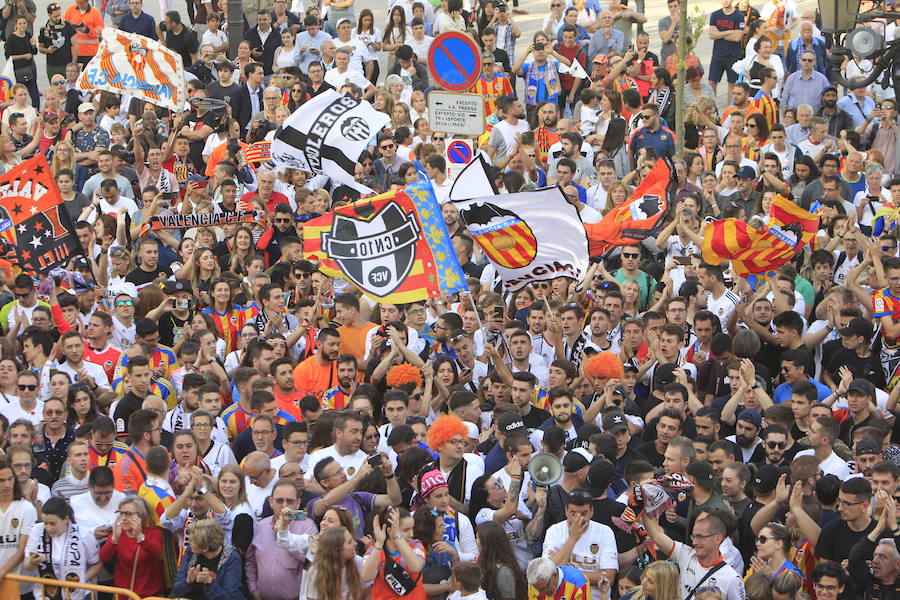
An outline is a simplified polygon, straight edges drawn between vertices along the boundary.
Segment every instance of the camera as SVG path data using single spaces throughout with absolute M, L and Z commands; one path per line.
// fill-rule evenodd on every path
M 175 309 L 186 310 L 190 308 L 192 303 L 191 299 L 187 298 L 179 298 L 175 300 L 174 305 Z
M 542 50 L 544 50 L 545 46 L 546 45 L 542 42 L 538 42 L 533 45 L 533 49 L 537 51 Z
M 304 510 L 290 510 L 286 511 L 283 511 L 289 521 L 303 521 L 307 518 L 306 514 Z

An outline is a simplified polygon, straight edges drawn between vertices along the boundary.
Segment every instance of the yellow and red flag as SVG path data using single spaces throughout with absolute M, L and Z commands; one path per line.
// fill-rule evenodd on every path
M 584 224 L 589 243 L 589 254 L 593 257 L 600 256 L 616 246 L 624 246 L 638 243 L 647 237 L 657 235 L 662 225 L 664 217 L 671 203 L 669 195 L 673 190 L 674 169 L 668 159 L 660 158 L 628 200 L 617 206 L 604 216 L 600 223 Z
M 270 160 L 271 156 L 271 141 L 259 141 L 252 144 L 244 149 L 244 158 L 247 162 L 252 163 L 264 162 Z
M 439 206 L 429 183 L 415 182 L 405 187 L 346 205 L 306 223 L 303 228 L 305 259 L 319 262 L 319 268 L 324 274 L 348 280 L 368 296 L 380 302 L 406 303 L 469 290 L 457 258 Z
M 730 260 L 733 272 L 746 278 L 752 275 L 758 276 L 772 273 L 793 258 L 797 251 L 814 239 L 818 226 L 819 217 L 804 210 L 782 196 L 777 195 L 772 203 L 768 228 L 760 230 L 750 226 L 744 221 L 734 218 L 713 221 L 704 228 L 702 255 L 705 262 L 716 265 L 726 260 Z

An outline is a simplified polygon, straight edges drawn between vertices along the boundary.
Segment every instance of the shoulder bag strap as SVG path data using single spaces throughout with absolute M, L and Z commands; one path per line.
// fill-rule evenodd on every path
M 137 546 L 134 559 L 132 569 L 130 580 L 129 590 L 134 590 L 134 584 L 136 576 L 136 570 L 138 563 L 140 551 L 140 547 L 138 544 Z
M 725 560 L 723 559 L 708 571 L 686 597 L 685 600 L 692 600 L 697 590 L 701 588 L 703 583 L 716 572 L 725 566 L 726 564 Z

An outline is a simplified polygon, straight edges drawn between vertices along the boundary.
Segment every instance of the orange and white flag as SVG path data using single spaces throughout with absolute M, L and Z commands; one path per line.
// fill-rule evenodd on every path
M 128 33 L 112 28 L 103 28 L 101 43 L 97 53 L 91 60 L 78 79 L 77 88 L 86 91 L 103 90 L 119 94 L 126 93 L 155 105 L 178 111 L 182 110 L 187 99 L 182 58 L 178 53 L 167 48 L 159 42 L 138 34 Z

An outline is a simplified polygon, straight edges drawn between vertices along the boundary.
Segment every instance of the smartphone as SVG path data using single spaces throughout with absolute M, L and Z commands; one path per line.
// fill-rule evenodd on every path
M 304 510 L 289 510 L 284 512 L 284 513 L 289 521 L 303 521 L 307 518 L 306 514 Z
M 175 309 L 186 310 L 190 308 L 191 303 L 191 299 L 187 298 L 179 298 L 175 300 L 174 305 Z
M 546 45 L 542 42 L 538 42 L 533 45 L 533 49 L 536 50 L 544 50 L 545 46 Z
M 502 319 L 504 310 L 502 306 L 495 306 L 493 310 L 493 317 L 498 318 Z
M 380 468 L 383 463 L 383 456 L 380 454 L 375 454 L 367 459 L 368 464 L 374 469 Z
M 691 257 L 689 256 L 675 256 L 674 259 L 674 263 L 678 265 L 687 265 L 691 264 Z
M 170 201 L 176 199 L 178 196 L 178 192 L 172 191 L 168 191 L 170 192 L 162 192 L 162 197 L 164 200 L 168 200 Z
M 202 175 L 196 174 L 191 174 L 188 178 L 188 182 L 197 182 L 197 187 L 201 189 L 207 187 L 208 183 L 208 179 Z

